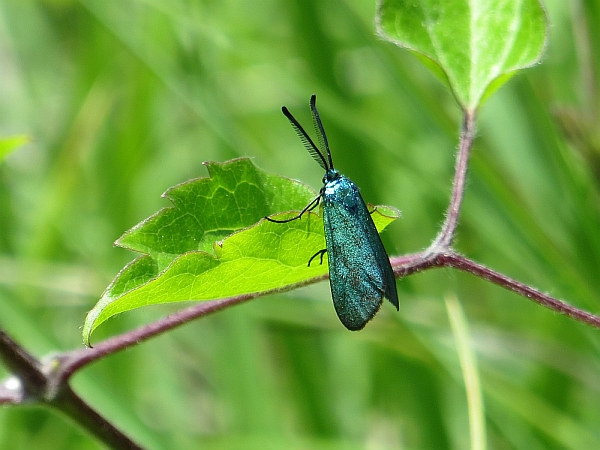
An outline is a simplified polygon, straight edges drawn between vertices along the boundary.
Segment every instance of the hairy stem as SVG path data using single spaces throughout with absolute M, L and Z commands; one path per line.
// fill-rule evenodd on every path
M 464 195 L 468 164 L 469 157 L 475 134 L 475 112 L 465 111 L 462 124 L 458 150 L 455 167 L 455 172 L 450 203 L 446 215 L 445 221 L 440 231 L 433 242 L 428 251 L 435 253 L 442 251 L 451 247 L 455 234 L 458 223 L 460 209 Z
M 453 268 L 464 271 L 516 293 L 554 311 L 596 328 L 600 328 L 600 317 L 570 305 L 509 277 L 484 266 L 451 250 L 437 253 L 433 253 L 429 250 L 424 252 L 392 258 L 390 261 L 396 276 L 401 277 L 432 268 Z
M 600 317 L 594 315 L 552 297 L 500 273 L 486 267 L 461 255 L 454 253 L 447 253 L 439 256 L 439 263 L 440 267 L 452 267 L 467 272 L 491 282 L 516 293 L 552 310 L 594 327 L 600 328 Z

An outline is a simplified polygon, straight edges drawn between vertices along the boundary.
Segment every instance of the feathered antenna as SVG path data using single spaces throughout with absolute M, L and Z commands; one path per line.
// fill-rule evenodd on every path
M 282 111 L 289 121 L 306 149 L 322 168 L 327 171 L 333 168 L 327 140 L 320 118 L 316 109 L 316 95 L 312 94 L 310 105 L 313 118 L 321 146 L 325 148 L 327 153 L 327 159 L 322 150 L 318 148 L 304 129 L 286 107 L 282 107 Z
M 316 107 L 316 94 L 312 94 L 310 101 L 310 107 L 312 115 L 313 120 L 313 124 L 317 133 L 318 138 L 320 146 L 321 154 L 324 148 L 327 156 L 328 164 L 328 168 L 333 169 L 333 165 L 329 147 L 327 138 L 318 111 Z

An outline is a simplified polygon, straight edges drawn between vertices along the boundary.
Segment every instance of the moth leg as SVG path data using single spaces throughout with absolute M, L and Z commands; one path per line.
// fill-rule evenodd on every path
M 324 255 L 327 251 L 327 249 L 322 249 L 313 255 L 310 259 L 308 263 L 308 267 L 310 267 L 311 262 L 319 255 L 320 255 L 320 265 L 322 265 L 323 261 L 323 257 Z
M 369 213 L 371 216 L 377 209 L 376 205 L 371 212 L 370 210 Z
M 314 209 L 319 205 L 321 197 L 321 195 L 319 195 L 308 204 L 298 215 L 291 218 L 290 219 L 280 220 L 273 219 L 269 217 L 265 217 L 265 219 L 271 222 L 278 223 L 285 223 L 290 222 L 297 219 L 300 219 L 304 213 L 308 211 L 312 211 Z

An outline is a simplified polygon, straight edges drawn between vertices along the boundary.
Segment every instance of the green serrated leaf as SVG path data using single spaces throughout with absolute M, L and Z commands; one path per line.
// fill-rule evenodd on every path
M 382 37 L 402 47 L 407 48 L 424 56 L 441 68 L 449 85 L 458 101 L 465 110 L 476 110 L 483 100 L 511 77 L 506 75 L 536 63 L 544 51 L 547 33 L 547 19 L 539 0 L 427 0 L 416 2 L 409 0 L 380 0 L 377 16 L 377 28 Z
M 308 268 L 307 261 L 319 250 L 325 248 L 322 218 L 317 214 L 307 213 L 301 219 L 282 224 L 260 219 L 280 211 L 299 211 L 317 195 L 313 190 L 299 182 L 264 172 L 253 165 L 249 159 L 242 158 L 224 163 L 208 163 L 210 178 L 203 178 L 184 183 L 169 190 L 165 196 L 174 202 L 175 207 L 165 208 L 129 231 L 118 241 L 119 245 L 147 253 L 126 266 L 118 275 L 86 318 L 83 330 L 84 343 L 88 344 L 91 333 L 104 321 L 116 314 L 147 305 L 194 300 L 210 300 L 250 293 L 273 291 L 323 275 L 327 272 L 326 258 L 322 265 L 313 264 Z M 379 231 L 398 217 L 399 213 L 395 208 L 381 206 L 371 215 Z M 221 240 L 214 240 L 226 231 L 229 235 Z M 279 218 L 292 217 L 292 213 L 282 213 Z M 205 251 L 210 240 L 210 250 Z
M 256 223 L 260 218 L 284 210 L 298 210 L 318 195 L 311 188 L 299 182 L 261 171 L 247 158 L 239 158 L 225 163 L 205 162 L 210 178 L 200 178 L 180 184 L 166 191 L 163 196 L 171 201 L 174 206 L 165 208 L 142 222 L 119 238 L 116 244 L 122 247 L 147 254 L 155 260 L 160 271 L 167 267 L 174 259 L 185 252 L 199 250 L 211 252 L 213 243 L 238 230 Z

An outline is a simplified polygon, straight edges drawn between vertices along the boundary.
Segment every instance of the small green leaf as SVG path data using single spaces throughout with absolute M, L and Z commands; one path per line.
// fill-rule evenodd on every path
M 0 162 L 10 153 L 19 147 L 29 142 L 30 140 L 29 136 L 25 135 L 16 135 L 4 138 L 0 138 Z
M 211 178 L 203 178 L 184 183 L 169 190 L 165 195 L 176 205 L 162 210 L 126 233 L 116 243 L 147 254 L 132 262 L 121 271 L 86 318 L 83 330 L 84 343 L 88 344 L 92 331 L 113 315 L 147 305 L 194 300 L 211 300 L 244 294 L 280 290 L 288 286 L 325 274 L 328 263 L 307 265 L 309 258 L 325 247 L 322 218 L 315 213 L 306 213 L 301 219 L 282 224 L 260 219 L 281 211 L 299 211 L 318 195 L 312 189 L 296 181 L 260 171 L 247 157 L 223 163 L 207 163 Z M 378 207 L 372 216 L 378 229 L 382 229 L 398 217 L 400 212 L 390 207 Z M 293 213 L 288 212 L 277 216 L 279 219 L 293 217 Z
M 424 56 L 435 63 L 443 72 L 443 77 L 452 90 L 460 105 L 467 110 L 475 110 L 487 96 L 500 87 L 515 71 L 535 64 L 541 56 L 545 47 L 547 32 L 547 19 L 539 0 L 424 0 L 417 2 L 410 0 L 380 0 L 377 16 L 377 26 L 381 37 Z M 433 70 L 439 76 L 439 70 Z
M 188 251 L 201 250 L 212 253 L 212 244 L 236 231 L 254 224 L 263 217 L 277 212 L 289 210 L 300 210 L 318 194 L 302 183 L 264 172 L 259 169 L 247 158 L 239 158 L 225 163 L 205 162 L 210 178 L 200 178 L 183 183 L 167 190 L 163 196 L 171 201 L 175 207 L 167 207 L 140 223 L 117 240 L 116 245 L 150 255 L 156 262 L 158 271 L 164 270 L 175 258 Z

